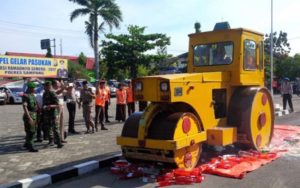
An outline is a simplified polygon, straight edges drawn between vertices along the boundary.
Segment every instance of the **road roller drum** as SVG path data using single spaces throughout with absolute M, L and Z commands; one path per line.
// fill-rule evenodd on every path
M 147 131 L 148 132 L 147 136 L 144 140 L 145 143 L 149 140 L 159 140 L 162 144 L 166 141 L 173 141 L 180 140 L 184 144 L 169 148 L 158 150 L 148 148 L 148 149 L 144 146 L 140 148 L 122 146 L 123 155 L 127 158 L 132 158 L 144 160 L 150 160 L 161 161 L 173 164 L 178 167 L 187 169 L 195 167 L 201 154 L 201 144 L 199 143 L 199 139 L 191 139 L 198 135 L 201 131 L 201 127 L 199 122 L 197 118 L 191 113 L 185 112 L 180 112 L 169 114 L 167 114 L 171 112 L 161 112 L 154 117 Z M 132 129 L 139 127 L 132 124 L 134 123 L 138 124 L 140 119 L 140 114 L 138 113 L 129 118 L 125 123 L 123 128 L 122 135 L 124 137 L 129 136 L 127 137 L 134 136 L 139 130 L 132 131 Z M 159 124 L 161 126 L 156 126 Z
M 240 88 L 233 94 L 231 104 L 229 111 L 230 111 L 229 124 L 237 125 L 238 131 L 238 140 L 237 144 L 243 148 L 248 149 L 253 149 L 260 150 L 270 143 L 272 136 L 273 132 L 274 120 L 274 110 L 272 98 L 268 90 L 264 88 L 252 87 L 245 88 Z

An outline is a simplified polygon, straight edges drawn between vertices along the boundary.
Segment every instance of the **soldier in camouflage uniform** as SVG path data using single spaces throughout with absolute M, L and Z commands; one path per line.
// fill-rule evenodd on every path
M 56 95 L 52 90 L 51 92 L 51 84 L 50 82 L 46 82 L 44 87 L 45 91 L 43 95 L 43 110 L 44 120 L 44 124 L 46 127 L 49 140 L 49 141 L 48 145 L 52 146 L 54 145 L 53 134 L 54 134 L 55 143 L 57 144 L 57 148 L 62 148 L 63 146 L 58 129 L 58 124 L 59 120 L 58 111 L 59 108 L 58 99 Z
M 80 97 L 79 101 L 80 103 L 79 108 L 82 103 L 83 116 L 85 121 L 85 122 L 87 130 L 86 133 L 90 133 L 90 126 L 92 128 L 92 132 L 91 133 L 94 133 L 94 128 L 95 126 L 91 116 L 91 112 L 93 105 L 93 98 L 95 98 L 95 95 L 89 87 L 88 89 L 87 81 L 84 81 L 83 84 L 83 88 L 80 93 Z
M 37 152 L 39 151 L 33 148 L 33 144 L 36 132 L 37 126 L 36 122 L 37 118 L 37 113 L 38 107 L 36 99 L 34 95 L 34 90 L 36 86 L 35 83 L 29 81 L 27 85 L 28 87 L 26 94 L 23 97 L 23 107 L 24 113 L 23 118 L 26 135 L 24 147 L 26 147 L 27 148 L 29 152 Z

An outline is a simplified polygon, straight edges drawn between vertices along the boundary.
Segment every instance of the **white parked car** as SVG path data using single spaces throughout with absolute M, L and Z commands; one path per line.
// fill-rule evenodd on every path
M 113 85 L 111 85 L 109 86 L 110 90 L 110 95 L 111 97 L 115 97 L 116 95 L 117 88 Z
M 0 89 L 0 104 L 4 105 L 5 104 L 9 102 L 9 100 L 8 95 L 4 89 Z
M 21 87 L 0 87 L 0 90 L 4 90 L 7 94 L 8 95 L 9 103 L 13 104 L 16 103 L 22 103 L 23 88 Z
M 112 79 L 108 81 L 108 85 L 110 89 L 110 93 L 111 97 L 115 97 L 116 96 L 116 92 L 118 87 L 119 82 L 117 80 L 113 79 Z

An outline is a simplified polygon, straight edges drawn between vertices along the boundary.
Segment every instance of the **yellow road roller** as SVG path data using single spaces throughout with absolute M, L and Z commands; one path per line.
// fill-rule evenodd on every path
M 260 150 L 270 143 L 273 134 L 274 118 L 274 110 L 272 98 L 267 88 L 264 87 L 264 63 L 263 34 L 245 28 L 230 29 L 229 24 L 224 22 L 216 24 L 214 31 L 189 34 L 189 45 L 187 73 L 141 77 L 133 80 L 134 96 L 135 101 L 150 101 L 144 112 L 136 112 L 126 120 L 121 135 L 117 139 L 117 144 L 121 145 L 123 156 L 128 159 L 138 160 L 155 161 L 172 164 L 179 168 L 191 169 L 197 165 L 202 149 L 202 143 L 215 146 L 224 146 L 232 144 L 236 144 L 245 148 Z

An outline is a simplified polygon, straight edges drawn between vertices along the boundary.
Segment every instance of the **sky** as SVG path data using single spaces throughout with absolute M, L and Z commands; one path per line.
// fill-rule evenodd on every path
M 171 45 L 167 48 L 169 54 L 178 55 L 187 52 L 188 48 L 188 34 L 194 33 L 194 23 L 198 21 L 201 25 L 201 31 L 207 31 L 212 30 L 216 22 L 228 21 L 232 29 L 242 27 L 265 33 L 270 33 L 271 29 L 271 0 L 115 0 L 122 12 L 123 20 L 119 29 L 114 29 L 111 31 L 106 27 L 105 33 L 122 34 L 127 33 L 127 27 L 130 25 L 146 26 L 145 33 L 162 33 L 171 38 Z M 82 52 L 88 56 L 92 57 L 93 53 L 84 30 L 84 22 L 89 17 L 80 17 L 70 23 L 70 15 L 73 10 L 81 7 L 67 0 L 0 0 L 1 4 L 0 15 L 0 54 L 7 52 L 42 53 L 46 53 L 46 51 L 40 49 L 40 39 L 56 39 L 56 54 L 71 55 L 77 56 Z M 300 52 L 300 22 L 298 12 L 300 9 L 300 0 L 273 0 L 273 30 L 287 32 L 289 41 L 292 49 L 290 55 Z M 101 40 L 105 39 L 103 34 L 99 36 Z

